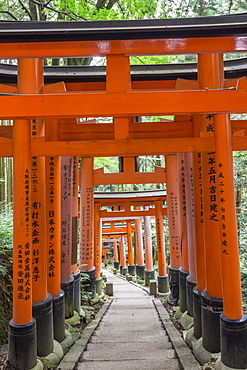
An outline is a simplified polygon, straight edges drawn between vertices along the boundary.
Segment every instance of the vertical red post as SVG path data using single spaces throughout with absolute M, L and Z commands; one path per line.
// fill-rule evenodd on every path
M 158 292 L 163 293 L 165 293 L 169 291 L 169 284 L 167 271 L 166 264 L 165 241 L 164 229 L 164 225 L 162 209 L 162 202 L 161 200 L 157 200 L 156 202 L 155 200 L 155 208 L 156 230 L 156 239 L 158 254 Z
M 37 352 L 38 356 L 46 356 L 53 351 L 53 321 L 52 298 L 51 294 L 47 292 L 47 254 L 46 231 L 46 203 L 45 198 L 46 194 L 45 175 L 45 157 L 32 157 L 31 162 L 31 180 L 32 184 L 31 191 L 31 214 L 32 236 L 32 265 L 33 287 L 33 315 L 36 319 L 37 333 Z M 33 93 L 40 94 L 44 84 L 43 77 L 43 63 L 42 59 L 35 59 L 33 65 L 33 71 L 36 75 L 36 82 L 33 88 Z M 44 120 L 40 119 L 31 119 L 31 139 L 34 140 L 45 136 Z
M 72 180 L 73 156 L 62 156 L 61 159 L 61 287 L 65 294 L 65 317 L 68 318 L 74 316 L 74 279 L 71 273 L 71 262 L 72 240 Z
M 144 275 L 145 267 L 144 263 L 143 246 L 142 230 L 142 226 L 141 219 L 136 219 L 135 222 L 135 230 L 136 250 L 136 273 L 139 278 L 143 280 L 144 280 Z M 139 206 L 135 206 L 136 211 L 137 210 L 141 210 Z
M 72 239 L 71 262 L 71 272 L 74 279 L 74 310 L 80 314 L 81 298 L 80 274 L 80 270 L 78 268 L 78 196 L 79 176 L 78 161 L 78 157 L 74 155 L 73 159 L 72 176 Z
M 178 167 L 179 189 L 179 207 L 180 217 L 181 239 L 181 267 L 179 273 L 179 303 L 181 312 L 185 312 L 187 309 L 187 298 L 186 283 L 186 279 L 189 274 L 188 246 L 187 223 L 187 217 L 186 196 L 186 192 L 185 169 L 185 164 L 184 153 L 177 153 Z
M 194 335 L 196 339 L 199 339 L 202 335 L 201 308 L 201 293 L 205 288 L 205 262 L 204 239 L 204 232 L 203 197 L 202 169 L 202 157 L 201 153 L 193 153 L 194 182 L 194 203 L 195 225 L 196 254 L 196 266 L 197 286 L 193 290 L 193 306 L 194 328 Z M 193 130 L 194 136 L 199 137 L 200 135 L 200 115 L 196 116 L 193 116 Z
M 55 157 L 46 157 L 46 227 L 47 249 L 48 247 L 47 258 L 48 273 L 47 280 L 48 292 L 52 294 L 53 308 L 53 317 L 54 339 L 60 343 L 65 337 L 65 329 L 64 325 L 65 317 L 65 298 L 64 291 L 60 289 L 61 277 L 61 157 L 57 156 Z M 47 119 L 46 121 L 45 136 L 47 141 L 58 140 L 59 119 Z
M 11 366 L 18 368 L 29 369 L 36 365 L 37 359 L 36 322 L 32 317 L 32 253 L 31 238 L 32 234 L 31 225 L 31 154 L 30 149 L 31 127 L 30 120 L 15 120 L 13 132 L 13 147 L 14 195 L 14 209 L 13 232 L 13 320 L 10 321 L 9 332 L 9 339 L 8 360 Z M 35 68 L 36 59 L 23 59 L 18 60 L 18 94 L 29 94 L 34 92 L 37 76 Z
M 80 202 L 80 268 L 83 273 L 87 273 L 90 279 L 90 284 L 85 288 L 94 293 L 96 289 L 95 277 L 94 256 L 94 245 L 93 247 L 94 239 L 94 195 L 93 172 L 93 158 L 81 158 L 81 179 Z
M 102 247 L 102 220 L 100 216 L 100 203 L 95 201 L 94 206 L 94 261 L 96 277 L 96 293 L 100 295 L 101 293 L 102 295 L 102 286 L 101 269 L 102 261 L 101 263 Z
M 152 240 L 151 235 L 152 237 L 151 228 L 151 220 L 150 216 L 144 216 L 144 236 L 145 256 L 145 265 L 146 263 L 145 273 L 144 278 L 145 276 L 145 285 L 149 286 L 149 281 L 154 278 L 153 258 Z M 146 211 L 150 207 L 145 207 Z
M 202 291 L 201 295 L 202 303 L 202 341 L 204 348 L 210 352 L 220 352 L 220 313 L 223 308 L 222 295 L 221 258 L 219 218 L 219 197 L 217 187 L 217 173 L 216 152 L 205 153 L 205 151 L 202 155 L 203 200 L 204 202 L 204 231 L 206 278 L 206 289 Z M 223 63 L 221 54 L 200 54 L 198 57 L 198 77 L 201 89 L 209 88 L 210 89 L 217 89 L 223 86 Z M 212 115 L 201 115 L 201 132 L 214 135 L 214 124 Z
M 134 256 L 133 250 L 132 235 L 132 230 L 131 221 L 127 221 L 126 223 L 127 227 L 127 234 L 128 252 L 128 273 L 133 276 L 135 275 L 135 271 Z
M 120 263 L 119 259 L 118 250 L 118 246 L 116 241 L 114 241 L 113 244 L 114 261 L 114 267 L 117 271 L 119 268 Z
M 229 116 L 225 114 L 216 114 L 214 118 L 216 158 L 218 177 L 219 215 L 221 250 L 223 294 L 223 314 L 221 314 L 221 360 L 226 367 L 243 369 L 247 368 L 247 340 L 247 317 L 243 314 L 241 284 L 238 239 L 236 209 L 234 179 L 232 151 L 231 126 Z
M 180 247 L 181 245 L 180 224 L 179 201 L 178 174 L 177 165 L 177 155 L 165 155 L 166 175 L 167 179 L 166 182 L 167 202 L 168 224 L 169 230 L 170 252 L 170 264 L 169 269 L 170 283 L 169 281 L 171 294 L 170 293 L 169 299 L 170 303 L 176 305 L 178 301 L 179 297 L 179 269 L 181 265 Z
M 125 246 L 125 240 L 124 235 L 121 235 L 120 250 L 121 260 L 120 265 L 121 263 L 120 268 L 120 272 L 122 275 L 126 275 L 127 271 L 126 257 Z
M 193 316 L 193 289 L 196 285 L 196 256 L 195 233 L 195 228 L 194 205 L 194 183 L 193 176 L 194 178 L 193 171 L 193 153 L 185 153 L 185 165 L 186 197 L 187 219 L 188 250 L 189 268 L 189 274 L 186 279 L 186 284 L 187 308 L 187 312 L 189 316 Z

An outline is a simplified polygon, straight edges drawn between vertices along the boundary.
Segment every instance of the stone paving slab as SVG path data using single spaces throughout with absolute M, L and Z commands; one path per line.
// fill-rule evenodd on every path
M 148 360 L 153 359 L 155 362 L 157 357 L 164 360 L 164 362 L 170 359 L 176 358 L 174 349 L 166 349 L 154 351 L 149 351 L 148 343 L 145 348 L 141 350 L 129 349 L 123 349 L 121 353 L 117 348 L 110 351 L 104 351 L 100 349 L 91 351 L 88 350 L 83 353 L 82 359 L 85 360 L 98 361 L 96 360 L 105 361 L 109 361 L 115 358 L 119 361 L 128 360 Z M 93 359 L 91 358 L 93 353 Z
M 168 337 L 167 337 L 166 333 L 162 334 L 158 333 L 150 333 L 150 331 L 143 331 L 141 337 L 139 332 L 133 333 L 130 337 L 129 333 L 125 333 L 120 336 L 118 334 L 118 339 L 116 335 L 104 334 L 104 338 L 99 334 L 94 334 L 91 339 L 91 343 L 115 343 L 117 339 L 117 343 L 124 343 L 128 342 L 135 343 L 138 341 L 141 343 L 146 342 L 158 342 L 162 340 L 163 341 L 169 341 Z
M 106 343 L 100 342 L 102 343 L 89 343 L 87 346 L 87 351 L 93 350 L 96 351 L 100 349 L 104 351 L 109 351 L 109 352 L 118 350 L 120 352 L 125 351 L 123 350 L 129 351 L 133 350 L 138 351 L 147 350 L 147 343 L 143 342 L 136 342 L 133 348 L 133 342 L 124 343 L 120 342 L 116 343 Z M 161 341 L 159 342 L 155 342 L 149 343 L 148 348 L 149 353 L 153 353 L 156 351 L 162 351 L 168 349 L 172 349 L 172 345 L 170 341 L 165 342 Z
M 177 359 L 170 359 L 169 361 L 165 361 L 161 359 L 157 358 L 154 360 L 139 360 L 117 361 L 106 361 L 104 362 L 100 361 L 84 362 L 78 365 L 78 370 L 179 370 L 178 361 Z

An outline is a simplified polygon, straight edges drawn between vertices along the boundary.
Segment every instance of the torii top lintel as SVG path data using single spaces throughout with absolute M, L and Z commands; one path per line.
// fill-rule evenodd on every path
M 125 54 L 132 55 L 149 54 L 169 54 L 211 52 L 240 52 L 247 49 L 247 23 L 245 14 L 213 17 L 185 18 L 125 21 L 105 21 L 59 22 L 0 22 L 0 58 L 43 57 L 70 57 L 94 55 Z

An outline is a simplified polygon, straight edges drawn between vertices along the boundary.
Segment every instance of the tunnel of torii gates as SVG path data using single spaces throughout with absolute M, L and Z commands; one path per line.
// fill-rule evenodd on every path
M 94 255 L 99 249 L 101 220 L 108 217 L 126 221 L 127 216 L 137 224 L 141 217 L 156 217 L 159 276 L 167 282 L 163 244 L 163 214 L 167 211 L 159 197 L 154 201 L 155 207 L 130 206 L 130 202 L 124 201 L 126 209 L 111 212 L 101 209 L 99 199 L 94 199 L 94 185 L 102 184 L 167 183 L 167 208 L 170 236 L 171 261 L 169 269 L 171 292 L 177 302 L 177 281 L 179 281 L 180 309 L 194 316 L 194 334 L 196 338 L 202 337 L 203 347 L 210 352 L 221 352 L 221 360 L 226 366 L 241 369 L 247 368 L 247 322 L 242 305 L 233 173 L 232 150 L 247 150 L 246 120 L 230 120 L 229 113 L 247 113 L 246 92 L 246 60 L 223 63 L 223 53 L 247 53 L 247 29 L 246 14 L 203 18 L 125 21 L 71 22 L 0 22 L 0 59 L 18 59 L 17 72 L 10 66 L 1 74 L 0 97 L 0 119 L 13 120 L 13 126 L 1 127 L 0 157 L 14 157 L 13 319 L 9 324 L 8 362 L 19 369 L 31 369 L 37 363 L 37 356 L 51 352 L 53 336 L 60 343 L 64 338 L 64 318 L 73 314 L 71 304 L 80 284 L 80 270 L 89 274 L 91 289 L 99 276 L 98 266 L 100 255 Z M 197 54 L 197 63 L 188 65 L 130 66 L 130 55 Z M 42 59 L 47 58 L 92 57 L 106 56 L 106 67 L 52 68 L 47 68 L 43 74 Z M 148 173 L 137 173 L 134 158 L 144 155 L 165 155 L 167 168 Z M 123 173 L 107 174 L 100 170 L 93 171 L 93 157 L 123 157 Z M 81 157 L 80 194 L 80 263 L 76 258 L 78 204 L 77 183 L 77 159 Z M 135 117 L 174 115 L 173 121 L 143 123 Z M 143 266 L 140 250 L 136 254 L 140 260 L 133 261 L 129 234 L 131 225 L 127 221 L 128 252 L 130 271 L 134 264 Z M 112 117 L 112 124 L 83 124 L 80 119 L 88 117 Z M 147 257 L 146 271 L 152 271 L 151 258 Z M 45 341 L 41 330 L 46 327 Z

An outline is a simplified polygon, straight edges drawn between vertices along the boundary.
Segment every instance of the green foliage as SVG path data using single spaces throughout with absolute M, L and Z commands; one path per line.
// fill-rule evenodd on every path
M 80 276 L 81 286 L 81 300 L 82 304 L 87 305 L 92 305 L 93 294 L 90 290 L 89 292 L 90 281 L 90 278 L 88 274 L 86 273 L 81 272 Z
M 6 343 L 7 339 L 8 323 L 12 316 L 12 210 L 11 205 L 5 208 L 0 207 L 1 210 L 0 215 L 0 303 L 1 301 L 0 310 L 0 325 L 1 329 L 0 334 L 0 345 Z

